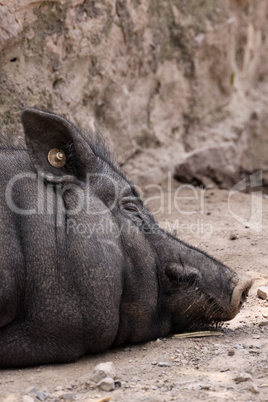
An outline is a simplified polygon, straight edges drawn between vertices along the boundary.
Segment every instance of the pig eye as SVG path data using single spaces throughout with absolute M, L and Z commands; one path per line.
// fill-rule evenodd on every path
M 123 205 L 124 210 L 132 212 L 139 213 L 139 208 L 133 203 L 127 203 Z

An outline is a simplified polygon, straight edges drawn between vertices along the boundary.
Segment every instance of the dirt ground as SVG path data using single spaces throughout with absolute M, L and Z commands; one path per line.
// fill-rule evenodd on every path
M 268 324 L 268 302 L 257 298 L 257 290 L 260 285 L 268 285 L 268 197 L 263 193 L 241 194 L 213 188 L 205 190 L 188 186 L 178 189 L 179 183 L 166 181 L 161 188 L 154 186 L 146 187 L 144 194 L 161 225 L 172 230 L 179 238 L 204 250 L 236 270 L 239 274 L 252 276 L 255 280 L 246 303 L 237 317 L 224 325 L 222 330 L 223 336 L 213 337 L 182 339 L 167 338 L 137 345 L 128 345 L 93 357 L 89 356 L 71 364 L 46 366 L 16 370 L 2 370 L 0 376 L 0 400 L 8 402 L 37 400 L 35 393 L 30 393 L 30 388 L 35 387 L 36 391 L 47 389 L 48 395 L 47 401 L 73 400 L 80 401 L 179 401 L 268 401 Z M 114 362 L 117 374 L 116 390 L 109 392 L 98 391 L 90 379 L 94 368 L 99 362 Z

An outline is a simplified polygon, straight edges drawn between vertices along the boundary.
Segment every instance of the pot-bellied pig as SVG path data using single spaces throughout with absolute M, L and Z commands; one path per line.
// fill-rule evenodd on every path
M 78 129 L 64 118 L 52 113 L 29 108 L 22 113 L 26 149 L 0 148 L 1 184 L 0 312 L 0 367 L 16 367 L 49 363 L 70 362 L 86 354 L 98 353 L 108 348 L 124 344 L 151 340 L 166 335 L 232 319 L 237 314 L 251 287 L 251 280 L 240 278 L 229 268 L 203 252 L 179 240 L 159 227 L 139 197 L 135 189 L 109 156 L 100 135 L 92 135 L 87 141 Z

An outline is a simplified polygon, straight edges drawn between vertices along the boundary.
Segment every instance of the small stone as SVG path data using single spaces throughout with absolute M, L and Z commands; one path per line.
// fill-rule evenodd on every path
M 259 326 L 260 327 L 268 326 L 268 321 L 262 321 L 258 324 Z
M 242 382 L 246 382 L 247 381 L 252 380 L 252 376 L 250 374 L 246 373 L 241 373 L 236 377 L 235 376 L 234 380 L 237 384 Z
M 243 345 L 239 343 L 238 343 L 234 345 L 234 348 L 237 349 L 243 349 Z
M 232 348 L 231 350 L 228 351 L 228 356 L 234 356 L 235 352 Z
M 33 386 L 28 387 L 24 392 L 26 395 L 32 394 L 35 395 L 37 394 L 37 389 Z
M 260 335 L 253 335 L 253 339 L 260 339 Z
M 152 361 L 151 364 L 155 366 L 156 364 L 157 366 L 157 362 L 156 361 Z
M 105 363 L 101 363 L 97 365 L 94 369 L 92 377 L 92 379 L 95 383 L 99 383 L 100 381 L 106 377 L 111 377 L 113 380 L 116 376 L 116 371 L 113 363 L 111 362 L 107 362 Z
M 97 383 L 97 386 L 100 390 L 105 391 L 107 392 L 112 391 L 115 389 L 115 384 L 113 378 L 110 377 L 106 377 Z
M 68 390 L 72 390 L 73 388 L 73 386 L 69 384 L 69 386 L 68 384 L 65 388 Z
M 122 386 L 122 382 L 118 380 L 116 380 L 114 381 L 115 385 L 115 388 L 121 388 Z
M 34 402 L 34 398 L 32 398 L 32 397 L 28 395 L 24 395 L 22 398 L 22 402 Z
M 47 388 L 45 388 L 43 389 L 38 392 L 37 391 L 36 398 L 43 402 L 44 401 L 49 397 L 50 397 L 51 394 L 49 392 Z
M 191 384 L 187 387 L 189 391 L 190 390 L 200 390 L 202 389 L 202 385 L 200 384 Z
M 211 386 L 209 385 L 201 385 L 201 389 L 206 390 L 210 390 Z
M 62 396 L 62 395 L 66 393 L 64 390 L 59 390 L 57 391 L 56 391 L 51 394 L 51 398 L 56 398 L 56 400 L 60 399 Z
M 249 384 L 249 389 L 252 393 L 256 394 L 259 393 L 259 390 L 256 384 L 252 383 Z
M 160 367 L 170 367 L 170 364 L 166 362 L 159 362 L 158 365 Z
M 238 239 L 238 235 L 235 233 L 231 233 L 229 237 L 230 240 L 234 240 Z
M 62 391 L 65 389 L 61 386 L 57 386 L 55 389 L 56 393 L 58 391 Z
M 45 395 L 46 398 L 50 397 L 50 393 L 48 389 L 47 388 L 43 388 L 42 390 L 41 388 L 41 392 Z
M 258 288 L 257 292 L 257 296 L 262 299 L 265 300 L 267 300 L 268 298 L 268 286 L 262 286 Z
M 158 338 L 154 343 L 155 346 L 162 346 L 163 345 L 163 341 Z
M 45 401 L 46 397 L 44 393 L 41 391 L 40 391 L 36 394 L 36 398 L 42 402 Z
M 74 401 L 76 398 L 76 394 L 72 393 L 66 393 L 61 395 L 61 399 L 69 401 Z
M 255 348 L 249 350 L 250 355 L 251 354 L 260 354 L 260 352 L 257 348 L 253 349 Z

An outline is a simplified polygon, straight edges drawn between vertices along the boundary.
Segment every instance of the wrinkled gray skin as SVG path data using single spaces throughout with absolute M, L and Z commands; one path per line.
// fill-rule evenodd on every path
M 145 341 L 177 332 L 231 319 L 236 315 L 251 286 L 251 280 L 240 279 L 230 269 L 201 251 L 185 244 L 160 228 L 146 209 L 132 186 L 120 171 L 111 161 L 99 137 L 87 142 L 75 127 L 63 118 L 53 114 L 33 109 L 25 109 L 22 118 L 27 146 L 26 150 L 0 149 L 1 179 L 0 319 L 0 367 L 16 367 L 49 363 L 70 362 L 86 354 L 98 353 L 108 348 L 126 343 Z M 48 152 L 54 148 L 62 149 L 66 154 L 67 162 L 63 167 L 53 167 L 48 161 Z

